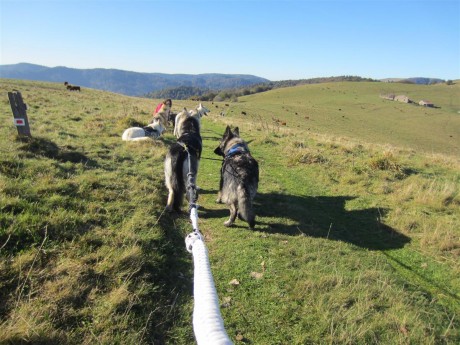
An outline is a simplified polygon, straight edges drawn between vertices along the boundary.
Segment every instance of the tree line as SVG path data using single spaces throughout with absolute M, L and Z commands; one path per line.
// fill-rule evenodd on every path
M 340 82 L 347 81 L 358 82 L 367 81 L 376 82 L 378 81 L 370 78 L 364 78 L 357 76 L 337 76 L 335 77 L 329 77 L 293 80 L 275 81 L 257 84 L 250 86 L 239 88 L 219 90 L 212 90 L 203 88 L 187 86 L 181 86 L 173 88 L 169 88 L 149 93 L 145 95 L 145 97 L 158 99 L 165 99 L 169 98 L 174 99 L 183 100 L 187 99 L 199 101 L 231 101 L 236 102 L 239 97 L 267 91 L 279 88 L 308 84 L 314 84 L 330 82 Z

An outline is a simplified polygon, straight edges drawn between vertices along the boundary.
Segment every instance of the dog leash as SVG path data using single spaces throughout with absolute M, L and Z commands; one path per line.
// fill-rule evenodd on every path
M 211 160 L 218 161 L 222 162 L 224 160 L 220 159 L 213 158 L 207 157 L 201 157 L 201 159 Z
M 194 293 L 193 326 L 196 340 L 198 345 L 233 345 L 225 329 L 220 310 L 219 300 L 212 276 L 211 268 L 206 247 L 204 243 L 204 237 L 200 232 L 198 226 L 198 219 L 196 187 L 192 181 L 193 175 L 191 168 L 191 157 L 188 147 L 183 143 L 180 144 L 188 154 L 188 164 L 189 170 L 187 176 L 187 193 L 189 193 L 189 207 L 190 219 L 192 224 L 193 232 L 187 235 L 185 239 L 186 250 L 193 255 L 194 267 Z

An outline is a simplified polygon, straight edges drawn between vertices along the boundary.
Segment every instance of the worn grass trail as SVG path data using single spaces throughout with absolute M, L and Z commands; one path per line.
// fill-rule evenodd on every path
M 250 148 L 261 164 L 261 185 L 255 204 L 259 221 L 255 231 L 249 231 L 242 221 L 229 230 L 221 226 L 229 213 L 219 205 L 213 205 L 218 181 L 205 174 L 209 165 L 214 172 L 219 167 L 219 163 L 203 161 L 200 173 L 206 176 L 201 184 L 207 192 L 200 198 L 206 208 L 202 213 L 205 232 L 208 236 L 216 280 L 224 302 L 223 316 L 235 336 L 262 344 L 293 343 L 403 343 L 409 340 L 424 343 L 450 342 L 458 337 L 455 321 L 459 306 L 458 264 L 438 263 L 438 258 L 420 254 L 420 244 L 413 235 L 388 224 L 385 220 L 391 215 L 394 207 L 378 200 L 372 189 L 359 187 L 358 181 L 352 181 L 353 188 L 348 188 L 352 166 L 334 157 L 343 147 L 339 144 L 309 142 L 291 132 L 275 134 L 256 129 L 239 132 L 250 142 Z M 295 165 L 295 146 L 318 148 L 324 159 L 315 158 L 312 162 Z M 438 335 L 432 334 L 427 337 L 427 329 L 433 326 L 432 315 L 437 315 L 443 324 Z M 390 178 L 387 171 L 375 171 L 371 179 Z M 368 164 L 356 157 L 352 158 L 355 165 Z M 362 155 L 367 161 L 371 152 Z M 362 176 L 363 183 L 370 178 Z M 236 279 L 239 285 L 230 284 Z M 452 338 L 443 338 L 451 333 Z M 456 261 L 456 254 L 450 258 Z

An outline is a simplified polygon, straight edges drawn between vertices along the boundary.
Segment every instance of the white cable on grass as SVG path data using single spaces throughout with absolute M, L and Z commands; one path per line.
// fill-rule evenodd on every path
M 219 302 L 213 279 L 208 257 L 208 253 L 201 234 L 198 228 L 198 217 L 196 207 L 192 207 L 190 211 L 190 216 L 194 231 L 187 236 L 185 241 L 187 250 L 193 254 L 194 262 L 194 301 L 193 324 L 195 336 L 198 345 L 226 345 L 233 344 L 227 335 L 220 312 Z

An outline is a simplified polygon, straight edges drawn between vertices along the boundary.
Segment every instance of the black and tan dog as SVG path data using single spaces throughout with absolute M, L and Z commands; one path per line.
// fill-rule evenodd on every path
M 230 227 L 234 222 L 237 216 L 248 223 L 251 230 L 255 225 L 255 215 L 253 210 L 252 201 L 257 192 L 259 179 L 259 169 L 257 161 L 251 155 L 247 144 L 239 135 L 239 130 L 237 126 L 233 131 L 227 126 L 220 144 L 213 152 L 224 157 L 221 169 L 220 189 L 219 190 L 217 202 L 223 202 L 230 206 L 230 217 L 224 224 Z
M 191 185 L 195 186 L 202 149 L 202 141 L 200 133 L 200 123 L 195 117 L 189 116 L 180 123 L 182 135 L 178 139 L 176 143 L 172 144 L 166 156 L 164 164 L 165 178 L 165 184 L 169 191 L 166 209 L 169 211 L 180 211 L 183 198 L 187 188 L 187 183 Z M 190 201 L 190 197 L 187 193 L 187 200 Z

